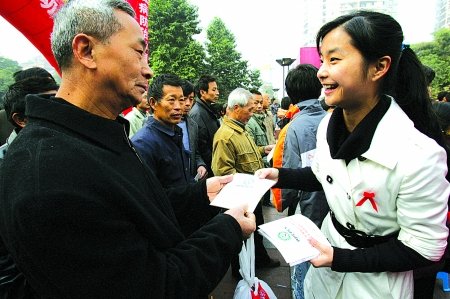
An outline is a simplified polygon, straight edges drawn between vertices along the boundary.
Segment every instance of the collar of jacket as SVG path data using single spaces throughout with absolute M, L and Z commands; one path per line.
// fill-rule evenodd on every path
M 373 161 L 390 169 L 395 167 L 402 152 L 404 149 L 405 140 L 409 138 L 408 132 L 415 130 L 413 123 L 398 105 L 393 98 L 389 96 L 384 96 L 387 107 L 380 119 L 372 124 L 375 130 L 371 132 L 365 131 L 366 132 L 360 131 L 361 136 L 359 137 L 370 141 L 369 146 L 364 152 L 359 155 L 355 155 L 356 152 L 354 151 L 353 159 L 359 157 L 359 156 Z M 356 143 L 354 139 L 352 145 L 359 148 L 357 151 L 361 151 L 363 145 Z M 330 119 L 328 126 L 330 124 L 332 115 L 327 115 Z M 327 130 L 327 136 L 332 133 Z M 331 147 L 329 142 L 330 152 L 331 154 Z M 337 134 L 336 132 L 332 134 Z
M 314 106 L 320 106 L 321 108 L 319 101 L 316 99 L 307 99 L 309 100 L 304 100 L 300 102 L 299 102 L 294 106 L 296 106 L 301 110 L 302 110 L 309 107 Z
M 308 100 L 302 101 L 296 104 L 296 105 L 299 109 L 298 113 L 295 113 L 294 117 L 291 119 L 294 119 L 300 115 L 302 115 L 308 113 L 323 112 L 324 110 L 317 99 L 312 99 Z
M 26 98 L 26 114 L 31 125 L 35 121 L 44 120 L 58 125 L 85 137 L 94 143 L 99 143 L 104 147 L 119 153 L 125 148 L 129 148 L 129 144 L 128 135 L 129 125 L 128 121 L 118 115 L 117 120 L 112 120 L 95 115 L 84 110 L 68 102 L 61 98 L 40 96 L 36 95 L 28 95 Z
M 240 133 L 246 132 L 245 131 L 245 125 L 240 122 L 237 121 L 228 117 L 229 116 L 224 116 L 223 121 L 223 123 L 236 131 Z
M 361 156 L 376 162 L 390 169 L 393 169 L 402 155 L 404 155 L 405 145 L 415 142 L 412 136 L 417 133 L 421 134 L 414 126 L 414 124 L 392 97 L 387 96 L 389 107 L 385 114 L 379 122 L 372 139 L 370 148 Z
M 171 127 L 161 122 L 153 117 L 150 117 L 148 120 L 148 125 L 155 128 L 156 129 L 161 132 L 172 137 L 174 136 L 177 129 L 182 129 L 178 126 L 174 125 Z
M 262 114 L 254 113 L 252 116 L 261 127 L 262 127 L 266 116 L 264 115 L 266 114 Z
M 344 159 L 347 163 L 351 160 L 360 156 L 368 150 L 371 144 L 373 136 L 378 124 L 390 106 L 390 101 L 386 98 L 382 97 L 373 109 L 368 113 L 354 129 L 351 133 L 346 129 L 343 113 L 343 109 L 339 107 L 335 108 L 331 116 L 328 126 L 327 135 L 327 139 L 330 149 L 330 153 L 333 159 Z
M 218 119 L 217 113 L 213 110 L 212 103 L 204 101 L 205 100 L 200 99 L 194 104 L 198 104 L 202 107 L 209 113 L 217 119 Z

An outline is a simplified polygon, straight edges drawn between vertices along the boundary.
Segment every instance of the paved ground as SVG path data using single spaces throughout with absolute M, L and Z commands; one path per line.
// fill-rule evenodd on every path
M 269 269 L 256 269 L 256 276 L 267 283 L 275 294 L 278 299 L 291 299 L 290 274 L 290 267 L 285 262 L 278 250 L 274 248 L 275 247 L 264 239 L 264 242 L 269 254 L 273 258 L 278 259 L 281 263 L 280 267 Z M 221 282 L 210 296 L 210 299 L 232 299 L 238 281 L 231 276 L 231 267 Z M 269 222 L 286 216 L 288 213 L 279 213 L 273 208 L 263 206 L 263 210 L 265 222 Z
M 272 289 L 278 299 L 292 299 L 290 280 L 290 267 L 286 263 L 278 251 L 275 247 L 264 239 L 264 243 L 271 257 L 280 260 L 282 266 L 272 269 L 260 269 L 256 270 L 256 276 L 267 283 Z M 231 269 L 229 269 L 226 275 L 214 291 L 210 294 L 210 299 L 232 299 L 238 281 L 231 276 Z M 284 213 L 278 213 L 274 208 L 268 207 L 263 207 L 265 222 L 269 222 L 278 219 L 287 215 L 287 211 Z M 442 288 L 442 281 L 437 279 L 434 295 L 432 299 L 450 299 L 450 292 L 444 292 Z

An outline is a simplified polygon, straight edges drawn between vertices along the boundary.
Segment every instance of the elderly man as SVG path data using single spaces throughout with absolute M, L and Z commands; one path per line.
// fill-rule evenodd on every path
M 230 178 L 215 178 L 166 193 L 153 173 L 139 157 L 127 137 L 127 121 L 119 116 L 122 110 L 137 103 L 147 88 L 147 81 L 152 75 L 145 56 L 146 47 L 140 27 L 134 18 L 134 11 L 125 0 L 73 0 L 66 3 L 56 15 L 51 39 L 53 52 L 62 72 L 62 80 L 56 97 L 47 99 L 36 96 L 27 96 L 26 111 L 28 123 L 10 147 L 0 169 L 0 232 L 3 241 L 38 298 L 200 298 L 212 291 L 226 272 L 231 257 L 239 252 L 243 238 L 255 230 L 254 215 L 246 216 L 244 207 L 229 210 L 217 216 L 186 239 L 181 232 L 176 217 L 185 212 L 173 209 L 169 199 L 177 197 L 198 208 L 199 214 L 213 197 Z
M 223 123 L 215 135 L 213 145 L 213 153 L 212 168 L 215 175 L 224 175 L 238 173 L 243 173 L 252 174 L 258 169 L 263 167 L 262 155 L 268 154 L 274 145 L 257 146 L 252 138 L 245 129 L 245 126 L 253 115 L 255 105 L 252 94 L 248 90 L 241 88 L 237 88 L 231 92 L 228 98 L 228 116 L 224 116 Z M 280 262 L 270 258 L 263 244 L 263 240 L 261 235 L 255 233 L 255 264 L 257 268 L 269 267 L 270 268 L 279 266 Z M 254 212 L 256 217 L 256 224 L 260 225 L 264 223 L 261 201 L 257 206 Z M 232 261 L 232 274 L 235 278 L 239 278 L 239 269 L 237 256 Z

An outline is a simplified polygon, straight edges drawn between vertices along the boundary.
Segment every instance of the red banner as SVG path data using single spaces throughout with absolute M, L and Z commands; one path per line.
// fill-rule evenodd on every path
M 50 35 L 53 25 L 53 21 L 52 17 L 58 9 L 66 1 L 60 0 L 2 0 L 0 3 L 0 15 L 4 18 L 27 38 L 43 55 L 55 69 L 59 72 L 59 68 L 51 50 L 50 39 Z M 146 42 L 148 39 L 148 4 L 149 0 L 127 0 L 136 12 L 136 19 L 142 29 Z

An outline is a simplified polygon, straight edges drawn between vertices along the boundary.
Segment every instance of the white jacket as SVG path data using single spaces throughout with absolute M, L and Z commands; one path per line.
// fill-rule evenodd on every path
M 450 187 L 445 178 L 447 172 L 446 153 L 436 142 L 416 130 L 412 122 L 401 109 L 396 102 L 392 100 L 390 107 L 377 126 L 369 150 L 362 155 L 363 159 L 353 159 L 347 166 L 344 160 L 332 159 L 326 139 L 326 133 L 330 115 L 326 116 L 319 126 L 317 137 L 317 149 L 312 169 L 325 191 L 330 208 L 335 214 L 337 220 L 344 225 L 351 223 L 356 229 L 372 235 L 386 235 L 399 231 L 398 239 L 427 259 L 437 262 L 444 253 L 448 231 L 446 226 L 447 204 L 450 192 Z M 393 298 L 404 299 L 413 298 L 413 282 L 412 271 L 403 272 L 359 273 L 344 273 L 334 272 L 329 267 L 319 268 L 311 267 L 306 278 L 305 287 L 306 298 L 380 298 L 384 299 Z M 332 245 L 341 248 L 354 248 L 335 230 L 329 214 L 322 225 L 322 230 Z M 364 192 L 373 193 L 377 211 L 368 199 L 359 206 L 355 206 L 363 197 Z

